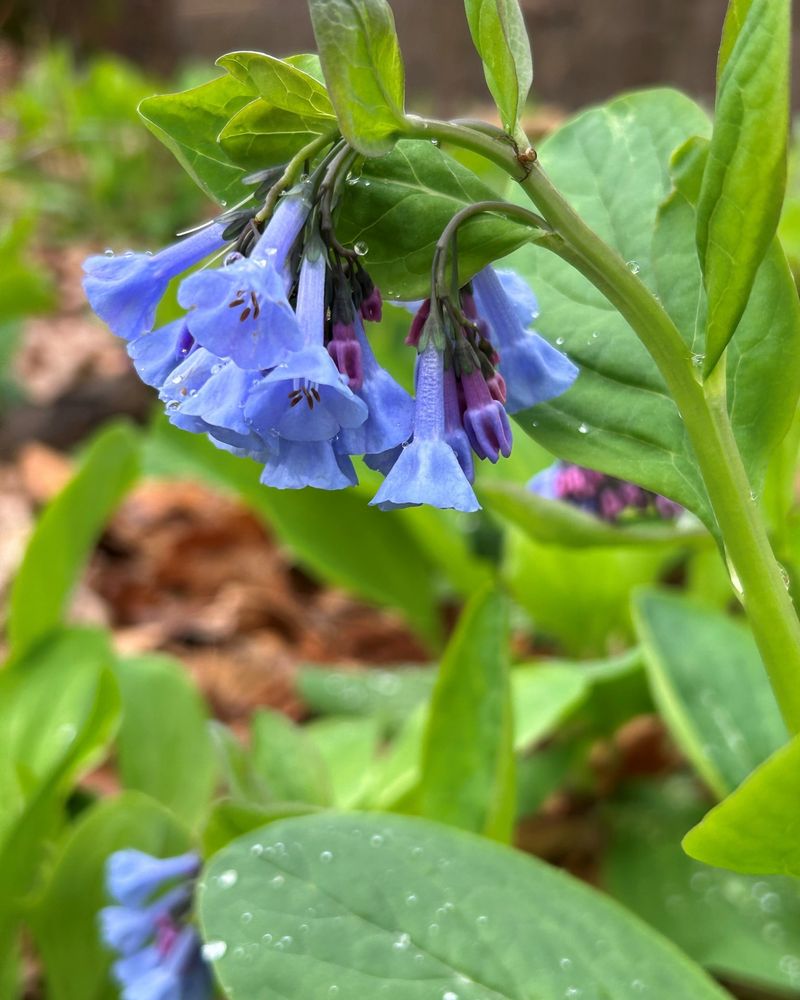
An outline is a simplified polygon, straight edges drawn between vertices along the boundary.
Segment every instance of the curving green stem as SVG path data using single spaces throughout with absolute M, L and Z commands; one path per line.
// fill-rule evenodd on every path
M 407 124 L 412 137 L 452 143 L 475 152 L 501 167 L 519 182 L 555 234 L 536 241 L 560 256 L 586 276 L 620 312 L 653 357 L 682 416 L 715 515 L 732 583 L 745 609 L 784 718 L 791 733 L 800 732 L 800 625 L 780 568 L 775 558 L 760 511 L 751 494 L 751 488 L 732 429 L 727 408 L 725 368 L 721 362 L 703 385 L 698 380 L 690 350 L 667 313 L 642 281 L 632 274 L 619 254 L 607 245 L 581 219 L 551 183 L 537 162 L 509 145 L 470 127 L 410 117 Z

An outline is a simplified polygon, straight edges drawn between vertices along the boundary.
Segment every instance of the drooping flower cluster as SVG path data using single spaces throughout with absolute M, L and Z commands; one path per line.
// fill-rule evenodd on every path
M 342 247 L 320 219 L 313 182 L 308 179 L 283 196 L 265 228 L 252 215 L 237 228 L 224 218 L 153 255 L 133 253 L 92 257 L 85 263 L 85 292 L 94 310 L 126 344 L 140 378 L 157 388 L 170 422 L 185 430 L 206 434 L 217 447 L 262 463 L 261 481 L 270 487 L 339 489 L 357 483 L 353 455 L 387 477 L 372 503 L 383 509 L 425 504 L 471 511 L 479 508 L 473 490 L 474 456 L 494 462 L 511 451 L 512 435 L 507 416 L 566 391 L 578 371 L 564 356 L 528 328 L 536 310 L 535 300 L 521 279 L 486 268 L 460 291 L 460 325 L 432 332 L 431 323 L 442 312 L 436 298 L 420 307 L 408 341 L 419 346 L 415 401 L 376 361 L 364 325 L 381 319 L 382 298 L 355 252 Z M 185 314 L 154 330 L 156 310 L 170 280 L 215 254 L 219 264 L 190 272 L 179 284 L 178 300 Z
M 106 885 L 109 895 L 119 904 L 103 908 L 99 915 L 101 934 L 104 943 L 119 956 L 112 966 L 113 975 L 121 988 L 123 1000 L 209 1000 L 213 992 L 210 970 L 202 957 L 199 934 L 188 921 L 193 891 L 193 881 L 199 872 L 200 860 L 194 852 L 161 860 L 138 850 L 127 849 L 111 853 L 106 864 Z
M 608 522 L 615 523 L 625 518 L 656 517 L 666 520 L 675 520 L 683 511 L 683 507 L 674 501 L 629 482 L 581 466 L 559 461 L 537 474 L 529 483 L 529 489 L 545 498 L 563 501 L 591 513 Z

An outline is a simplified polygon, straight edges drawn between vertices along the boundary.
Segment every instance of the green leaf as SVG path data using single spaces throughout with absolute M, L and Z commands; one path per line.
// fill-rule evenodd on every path
M 729 0 L 718 56 L 717 67 L 717 81 L 719 81 L 732 52 L 745 21 L 753 0 Z
M 479 483 L 477 487 L 479 498 L 487 511 L 514 525 L 535 541 L 547 544 L 558 544 L 568 548 L 587 548 L 609 546 L 649 547 L 681 544 L 696 547 L 708 547 L 712 538 L 697 524 L 670 524 L 658 521 L 644 521 L 615 525 L 601 519 L 570 504 L 546 499 L 531 491 L 516 484 L 496 481 Z
M 352 816 L 328 814 L 281 822 L 242 838 L 222 850 L 207 868 L 199 898 L 200 919 L 219 980 L 226 991 L 242 998 L 272 993 L 288 1000 L 337 995 L 344 1000 L 384 995 L 411 1000 L 523 1000 L 569 996 L 626 998 L 643 987 L 656 997 L 710 1000 L 727 996 L 699 968 L 656 933 L 587 886 L 533 858 L 476 836 L 426 821 L 396 816 Z
M 704 373 L 712 371 L 737 327 L 746 306 L 759 267 L 778 227 L 786 180 L 786 164 L 789 111 L 790 0 L 753 0 L 726 59 L 719 79 L 714 128 L 697 210 L 697 244 L 709 300 Z M 722 41 L 726 51 L 733 38 L 733 21 Z
M 630 614 L 630 594 L 633 587 L 656 582 L 675 553 L 662 546 L 600 546 L 578 548 L 539 542 L 510 527 L 505 536 L 501 576 L 515 599 L 530 615 L 538 633 L 556 638 L 567 656 L 603 656 L 633 635 Z
M 600 884 L 627 908 L 676 943 L 689 956 L 724 979 L 794 997 L 800 995 L 797 964 L 784 958 L 800 934 L 800 893 L 793 879 L 743 877 L 690 860 L 680 851 L 680 836 L 701 814 L 704 807 L 693 782 L 679 779 L 629 790 L 622 801 L 612 804 L 604 811 L 611 827 L 603 857 Z
M 209 724 L 209 732 L 216 753 L 224 784 L 234 798 L 250 805 L 266 806 L 270 799 L 270 794 L 263 777 L 257 773 L 250 755 L 236 736 L 228 727 L 213 719 Z
M 367 670 L 347 670 L 330 668 L 324 665 L 302 665 L 298 671 L 296 682 L 299 695 L 313 712 L 326 715 L 345 714 L 375 716 L 391 728 L 399 725 L 414 709 L 429 697 L 435 681 L 435 671 L 427 667 L 371 668 Z
M 139 104 L 139 113 L 149 128 L 171 151 L 204 192 L 222 205 L 234 204 L 251 191 L 240 183 L 245 171 L 231 159 L 216 140 L 232 117 L 258 95 L 251 89 L 228 74 L 181 93 L 149 97 Z
M 309 0 L 311 18 L 324 75 L 343 135 L 354 148 L 369 156 L 380 155 L 390 150 L 404 120 L 404 69 L 391 9 L 386 0 Z
M 104 886 L 104 868 L 108 856 L 118 849 L 135 848 L 160 857 L 174 856 L 189 849 L 188 836 L 164 808 L 143 795 L 131 792 L 100 802 L 82 816 L 61 850 L 46 888 L 31 916 L 35 939 L 46 972 L 47 995 L 50 1000 L 115 1000 L 120 989 L 112 983 L 109 975 L 112 955 L 102 943 L 98 931 L 98 910 L 109 902 Z
M 800 875 L 800 738 L 796 737 L 786 746 L 777 751 L 759 767 L 731 794 L 707 814 L 703 820 L 687 834 L 682 845 L 689 855 L 707 863 L 745 873 Z
M 513 748 L 513 727 L 508 658 L 509 629 L 506 597 L 493 588 L 483 588 L 466 607 L 443 656 L 432 696 L 422 750 L 420 783 L 416 799 L 419 814 L 502 840 L 511 839 L 516 797 Z
M 304 735 L 316 748 L 324 762 L 325 769 L 329 776 L 332 790 L 332 802 L 338 809 L 357 808 L 366 785 L 366 775 L 376 755 L 381 735 L 381 721 L 375 717 L 355 718 L 354 717 L 320 719 L 303 727 Z
M 81 570 L 109 518 L 137 477 L 139 468 L 139 437 L 127 425 L 115 425 L 98 435 L 87 450 L 77 473 L 48 506 L 37 523 L 11 591 L 8 630 L 13 655 L 22 655 L 60 623 L 70 594 Z
M 755 492 L 760 493 L 768 459 L 787 432 L 800 395 L 800 306 L 794 281 L 778 241 L 774 238 L 755 278 L 748 306 L 728 347 L 726 365 L 728 403 L 731 422 Z M 695 210 L 708 154 L 708 141 L 696 137 L 677 150 L 671 162 L 675 189 L 659 210 L 653 241 L 653 263 L 657 292 L 698 362 L 706 355 L 705 319 L 706 303 L 699 258 L 691 237 L 696 225 Z M 773 380 L 777 358 L 781 364 L 782 392 L 764 393 L 763 386 Z
M 426 142 L 406 140 L 399 142 L 391 154 L 365 163 L 360 175 L 345 186 L 337 227 L 338 237 L 346 243 L 361 243 L 366 249 L 365 264 L 387 298 L 412 299 L 428 296 L 430 290 L 430 270 L 435 246 L 444 228 L 456 212 L 477 201 L 497 198 L 497 194 L 474 174 L 436 146 Z M 508 253 L 532 239 L 534 231 L 494 215 L 482 214 L 459 227 L 458 248 L 460 281 L 465 282 L 490 262 Z
M 551 663 L 516 666 L 511 673 L 511 685 L 514 720 L 514 748 L 524 752 L 548 734 L 584 701 L 591 684 L 589 672 L 576 665 L 566 665 L 555 661 Z
M 515 254 L 509 263 L 530 281 L 542 306 L 536 330 L 563 349 L 582 371 L 577 381 L 565 394 L 518 416 L 519 425 L 553 453 L 561 457 L 637 483 L 680 502 L 711 526 L 715 523 L 682 420 L 652 359 L 625 321 L 586 279 L 554 254 L 529 250 Z M 708 134 L 709 126 L 705 113 L 686 97 L 669 89 L 634 93 L 577 116 L 542 143 L 537 152 L 549 177 L 585 221 L 622 256 L 652 290 L 656 291 L 651 254 L 652 236 L 659 206 L 672 189 L 668 169 L 671 152 L 694 134 Z M 525 199 L 520 191 L 512 197 L 522 203 Z
M 465 0 L 466 13 L 473 42 L 482 60 L 487 84 L 500 112 L 504 128 L 510 133 L 515 133 L 533 78 L 532 56 L 522 13 L 518 0 Z
M 207 809 L 215 783 L 215 758 L 207 723 L 207 710 L 202 698 L 182 664 L 166 656 L 150 655 L 119 661 L 116 672 L 123 703 L 123 717 L 117 741 L 118 768 L 123 787 L 144 792 L 170 809 L 191 828 L 197 824 Z
M 725 615 L 666 592 L 644 591 L 634 599 L 634 614 L 656 703 L 677 743 L 715 794 L 721 797 L 734 789 L 750 772 L 786 741 L 787 733 L 749 628 Z
M 316 807 L 303 803 L 281 803 L 265 806 L 229 799 L 224 799 L 214 805 L 202 834 L 203 851 L 206 856 L 211 856 L 239 836 L 278 820 L 308 814 L 316 811 Z
M 321 754 L 302 728 L 293 723 L 288 717 L 277 711 L 260 710 L 254 715 L 251 725 L 252 741 L 251 754 L 254 769 L 266 786 L 272 800 L 304 802 L 319 805 L 328 805 L 331 801 L 331 788 L 330 779 Z
M 219 144 L 227 155 L 238 165 L 254 171 L 281 164 L 289 160 L 301 149 L 319 135 L 330 131 L 332 119 L 304 116 L 271 106 L 260 98 L 247 104 L 229 120 L 218 137 Z
M 259 466 L 214 448 L 205 438 L 180 431 L 163 420 L 157 423 L 150 447 L 159 449 L 159 468 L 168 474 L 193 475 L 241 495 L 244 502 L 268 523 L 299 560 L 312 574 L 381 604 L 398 607 L 431 644 L 439 643 L 440 633 L 435 586 L 429 558 L 402 519 L 367 506 L 372 493 L 363 487 L 335 492 L 313 490 L 283 491 L 268 488 L 259 483 Z
M 0 817 L 0 941 L 5 938 L 2 927 L 33 887 L 45 856 L 44 842 L 55 834 L 62 820 L 62 805 L 76 777 L 101 761 L 119 719 L 119 696 L 110 667 L 112 657 L 105 634 L 78 629 L 59 632 L 7 666 L 0 676 L 0 801 L 4 802 Z
M 334 111 L 324 85 L 298 67 L 266 54 L 249 51 L 228 53 L 217 60 L 217 64 L 226 70 L 249 90 L 254 92 L 270 106 L 299 116 L 330 119 L 330 125 L 334 124 Z

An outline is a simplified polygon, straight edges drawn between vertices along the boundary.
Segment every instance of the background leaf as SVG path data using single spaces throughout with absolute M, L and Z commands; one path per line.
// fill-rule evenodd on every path
M 517 0 L 465 0 L 465 8 L 473 42 L 482 60 L 487 84 L 500 112 L 504 128 L 512 134 L 516 129 L 533 79 L 532 57 L 522 12 Z
M 681 778 L 627 789 L 622 800 L 609 805 L 604 811 L 610 827 L 601 873 L 601 884 L 629 909 L 665 935 L 704 967 L 728 980 L 792 997 L 800 996 L 799 966 L 785 957 L 800 934 L 800 887 L 793 879 L 743 877 L 690 860 L 680 849 L 680 838 L 690 824 L 696 822 L 706 805 L 698 796 L 694 782 Z
M 117 739 L 117 761 L 120 777 L 124 787 L 144 792 L 167 807 L 191 828 L 199 822 L 208 807 L 216 778 L 216 762 L 207 724 L 207 709 L 200 694 L 182 665 L 166 656 L 148 655 L 120 661 L 115 668 L 123 703 L 122 721 Z
M 308 0 L 311 18 L 324 75 L 343 135 L 353 147 L 369 156 L 379 155 L 389 150 L 404 118 L 404 70 L 391 9 L 386 0 Z
M 487 587 L 468 603 L 443 655 L 430 704 L 421 757 L 421 775 L 416 797 L 417 810 L 424 816 L 502 840 L 510 840 L 516 800 L 513 747 L 513 724 L 508 661 L 508 609 L 505 597 L 496 590 Z
M 104 889 L 104 866 L 109 855 L 116 850 L 134 848 L 161 857 L 173 856 L 189 850 L 188 837 L 167 810 L 149 798 L 133 791 L 100 802 L 81 817 L 60 851 L 46 888 L 31 917 L 36 942 L 45 968 L 48 1000 L 112 1000 L 119 996 L 119 988 L 111 982 L 109 974 L 112 955 L 99 939 L 97 914 L 100 908 L 110 902 Z
M 467 168 L 436 146 L 426 142 L 402 140 L 389 155 L 365 163 L 359 175 L 354 175 L 345 187 L 337 224 L 338 237 L 346 243 L 362 243 L 366 249 L 364 263 L 386 297 L 411 300 L 428 296 L 430 289 L 430 270 L 435 246 L 445 226 L 456 212 L 477 201 L 497 198 L 497 194 Z M 530 240 L 534 231 L 496 216 L 483 214 L 459 227 L 458 243 L 460 280 L 465 282 L 486 265 Z
M 268 790 L 271 800 L 304 802 L 321 805 L 330 805 L 332 793 L 329 776 L 322 756 L 303 728 L 296 725 L 285 715 L 276 711 L 261 710 L 254 715 L 251 722 L 252 743 L 251 750 L 253 766 Z
M 527 249 L 512 256 L 508 263 L 528 279 L 542 307 L 536 330 L 565 351 L 581 370 L 578 380 L 564 395 L 517 416 L 520 425 L 553 453 L 565 459 L 627 479 L 675 499 L 712 525 L 713 519 L 680 416 L 651 358 L 625 321 L 589 282 L 555 255 Z M 582 218 L 627 261 L 638 277 L 656 292 L 651 253 L 652 236 L 659 205 L 670 192 L 669 161 L 672 151 L 694 134 L 708 134 L 709 122 L 700 108 L 684 96 L 668 89 L 633 93 L 575 117 L 543 142 L 538 150 L 544 170 Z M 521 192 L 514 193 L 514 201 L 526 202 Z
M 67 485 L 51 502 L 39 519 L 12 587 L 7 628 L 9 641 L 14 655 L 21 655 L 60 623 L 72 589 L 83 566 L 108 519 L 137 477 L 139 469 L 139 444 L 136 432 L 124 425 L 112 425 L 97 436 L 88 448 L 77 472 Z
M 214 966 L 224 988 L 243 998 L 268 990 L 289 1000 L 336 994 L 342 1000 L 359 1000 L 382 993 L 409 1000 L 522 1000 L 532 997 L 623 997 L 645 989 L 653 996 L 705 1000 L 727 996 L 697 966 L 644 925 L 587 886 L 533 858 L 454 829 L 409 817 L 323 815 L 277 823 L 233 842 L 213 859 L 205 874 L 198 904 L 204 936 L 219 956 Z
M 800 791 L 800 738 L 796 738 L 778 751 L 747 777 L 741 786 L 708 813 L 700 823 L 685 836 L 683 845 L 688 854 L 702 861 L 744 873 L 773 873 L 800 876 L 800 812 L 798 806 Z
M 739 29 L 733 46 L 727 54 L 733 35 L 733 22 L 729 21 L 723 40 L 727 55 L 718 82 L 714 129 L 697 209 L 697 243 L 708 296 L 708 313 L 704 372 L 712 371 L 744 313 L 759 265 L 776 233 L 786 182 L 786 164 L 789 115 L 790 0 L 753 0 Z
M 675 740 L 718 798 L 733 790 L 756 767 L 787 740 L 786 730 L 749 628 L 725 615 L 666 592 L 644 591 L 634 599 L 635 617 L 655 701 Z

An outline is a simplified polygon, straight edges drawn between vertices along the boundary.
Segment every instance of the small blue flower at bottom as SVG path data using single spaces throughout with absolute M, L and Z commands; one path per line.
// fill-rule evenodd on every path
M 403 449 L 374 498 L 369 502 L 383 511 L 425 504 L 444 509 L 454 509 L 467 512 L 477 511 L 480 506 L 453 450 L 445 439 L 444 416 L 444 364 L 443 355 L 432 338 L 418 358 L 417 393 L 414 420 L 414 435 L 410 444 Z
M 169 858 L 157 858 L 144 852 L 133 849 L 125 849 L 114 852 L 109 858 L 106 867 L 106 887 L 109 895 L 124 906 L 139 906 L 146 902 L 154 893 L 173 880 L 192 878 L 198 874 L 200 863 L 198 856 L 193 852 Z

